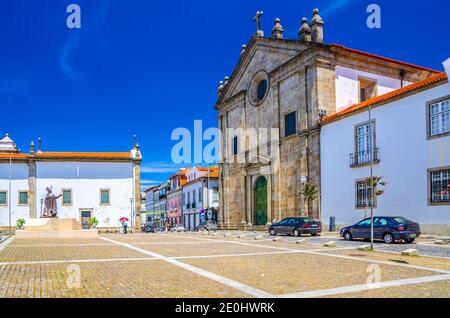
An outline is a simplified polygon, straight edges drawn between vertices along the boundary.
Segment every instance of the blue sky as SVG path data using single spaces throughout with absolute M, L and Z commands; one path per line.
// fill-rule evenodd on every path
M 449 1 L 375 0 L 304 0 L 252 1 L 234 0 L 222 1 L 202 0 L 188 1 L 108 0 L 0 0 L 0 135 L 8 132 L 24 152 L 28 152 L 30 141 L 42 136 L 44 151 L 126 151 L 130 149 L 136 131 L 144 158 L 142 178 L 145 186 L 163 180 L 177 169 L 171 161 L 171 149 L 175 142 L 170 139 L 172 129 L 179 127 L 193 128 L 193 120 L 202 119 L 204 128 L 216 126 L 216 114 L 214 107 L 218 82 L 226 75 L 230 75 L 237 61 L 242 43 L 248 43 L 255 29 L 252 19 L 256 10 L 263 10 L 262 25 L 266 35 L 270 34 L 274 18 L 279 17 L 285 29 L 285 38 L 295 38 L 303 16 L 311 18 L 312 8 L 318 7 L 325 22 L 325 43 L 335 43 L 437 69 L 442 70 L 441 62 L 450 56 L 448 14 L 450 7 Z M 82 12 L 82 29 L 75 30 L 66 28 L 66 6 L 72 3 L 80 4 Z M 382 11 L 382 29 L 368 29 L 366 25 L 366 6 L 371 3 L 380 4 Z

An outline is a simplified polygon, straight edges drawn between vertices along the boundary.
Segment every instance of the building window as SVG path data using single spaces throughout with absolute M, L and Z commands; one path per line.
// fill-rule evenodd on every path
M 450 133 L 450 98 L 442 101 L 431 104 L 428 106 L 429 118 L 429 124 L 430 136 L 433 136 Z
M 198 200 L 200 204 L 202 201 L 202 188 L 200 188 L 198 194 Z
M 236 136 L 234 136 L 232 140 L 232 153 L 233 155 L 237 155 L 238 153 L 238 137 Z
M 254 106 L 258 106 L 262 104 L 267 97 L 270 83 L 269 75 L 264 71 L 259 71 L 253 78 L 250 83 L 248 90 L 248 94 L 250 103 Z
M 72 205 L 72 190 L 70 189 L 63 189 L 62 192 L 62 205 L 68 206 Z
M 367 208 L 371 206 L 372 202 L 372 196 L 371 185 L 370 180 L 364 180 L 360 181 L 356 181 L 356 208 Z M 376 207 L 376 198 L 375 196 L 375 201 L 372 207 Z M 375 188 L 374 191 L 375 193 Z
M 28 205 L 28 191 L 19 191 L 19 205 Z
M 193 201 L 191 202 L 196 203 L 196 190 L 193 190 Z
M 374 146 L 376 145 L 375 136 L 375 124 L 373 121 L 371 125 L 368 123 L 361 124 L 355 127 L 355 153 L 350 154 L 350 165 L 351 167 L 363 165 L 368 164 L 373 160 L 374 164 L 379 162 L 378 149 Z M 372 126 L 372 132 L 370 131 Z M 372 154 L 371 151 L 371 147 L 372 149 Z
M 439 204 L 443 203 L 447 204 L 450 203 L 450 169 L 443 170 L 439 170 L 430 172 L 431 196 L 431 204 Z
M 365 78 L 359 78 L 359 90 L 360 88 L 359 96 L 360 102 L 362 102 L 377 96 L 377 84 L 376 80 L 369 79 Z
M 7 205 L 8 201 L 7 203 L 7 191 L 0 191 L 0 205 Z
M 218 203 L 219 201 L 219 197 L 218 188 L 213 188 L 213 203 Z
M 265 79 L 264 79 L 260 81 L 257 86 L 257 97 L 258 101 L 262 100 L 265 96 L 267 91 L 268 85 L 268 81 Z
M 101 189 L 100 192 L 100 204 L 103 205 L 109 205 L 110 203 L 110 190 L 108 189 Z
M 296 133 L 296 113 L 295 111 L 285 115 L 285 137 L 292 135 Z

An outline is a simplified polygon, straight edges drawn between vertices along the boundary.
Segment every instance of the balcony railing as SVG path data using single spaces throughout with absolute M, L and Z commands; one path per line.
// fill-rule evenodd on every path
M 350 154 L 350 167 L 355 167 L 362 166 L 370 164 L 372 159 L 370 153 L 370 151 L 360 151 L 362 152 L 358 152 Z M 380 162 L 379 157 L 379 148 L 374 148 L 373 153 L 373 163 L 376 164 Z

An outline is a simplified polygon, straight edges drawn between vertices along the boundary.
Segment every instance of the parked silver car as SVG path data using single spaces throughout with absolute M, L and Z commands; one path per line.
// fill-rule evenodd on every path
M 204 223 L 197 226 L 196 231 L 200 231 L 204 230 L 209 231 L 216 231 L 218 227 L 216 222 L 210 221 L 205 223 Z
M 173 232 L 183 232 L 185 231 L 185 227 L 181 225 L 176 225 L 172 227 L 171 230 Z

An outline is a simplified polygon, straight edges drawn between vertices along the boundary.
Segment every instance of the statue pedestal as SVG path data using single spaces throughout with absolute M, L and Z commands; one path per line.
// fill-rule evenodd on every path
M 50 238 L 98 238 L 98 229 L 93 229 L 85 230 L 81 229 L 81 223 L 74 219 L 45 218 L 40 218 L 38 219 L 31 219 L 27 221 L 24 230 L 16 230 L 15 235 L 16 239 L 27 239 Z

